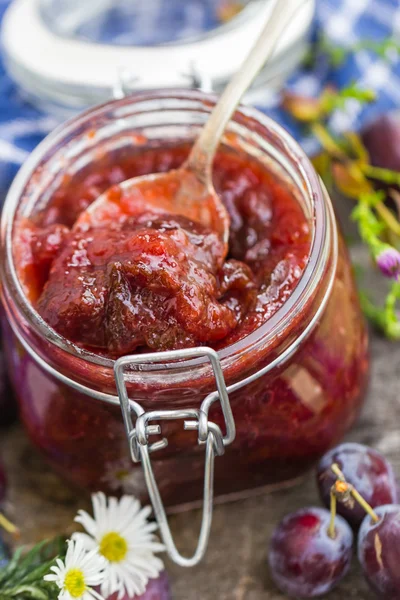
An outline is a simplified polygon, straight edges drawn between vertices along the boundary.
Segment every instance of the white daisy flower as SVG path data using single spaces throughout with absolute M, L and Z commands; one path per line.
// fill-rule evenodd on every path
M 113 497 L 107 498 L 102 492 L 92 495 L 94 518 L 84 511 L 80 511 L 75 519 L 85 529 L 87 533 L 74 533 L 73 539 L 79 540 L 88 552 L 95 550 L 106 560 L 105 578 L 101 586 L 101 593 L 106 598 L 117 591 L 119 600 L 126 594 L 130 597 L 143 594 L 145 590 L 149 579 L 157 577 L 164 567 L 163 563 L 154 553 L 164 551 L 164 546 L 159 543 L 154 533 L 158 525 L 147 521 L 151 511 L 150 507 L 142 508 L 138 500 L 130 496 L 124 496 L 119 500 Z
M 45 580 L 55 582 L 60 589 L 59 600 L 99 600 L 103 600 L 102 596 L 91 587 L 98 586 L 102 584 L 104 580 L 104 571 L 106 564 L 106 560 L 95 551 L 87 552 L 80 540 L 75 541 L 69 541 L 65 560 L 57 559 L 56 564 L 49 569 L 54 572 L 43 577 Z
M 132 468 L 132 462 L 130 458 L 123 458 L 116 461 L 106 463 L 104 473 L 102 480 L 107 488 L 119 494 L 138 496 L 146 489 L 146 485 L 143 470 L 138 468 L 134 469 Z

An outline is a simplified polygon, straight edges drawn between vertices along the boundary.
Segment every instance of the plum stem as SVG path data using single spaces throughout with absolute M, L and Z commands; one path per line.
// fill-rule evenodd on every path
M 328 534 L 330 538 L 335 539 L 336 535 L 335 524 L 336 511 L 337 505 L 337 499 L 335 494 L 332 490 L 330 496 L 330 513 L 331 511 L 330 521 L 328 529 Z
M 6 531 L 11 534 L 15 536 L 19 536 L 19 529 L 1 513 L 0 514 L 0 527 L 1 527 Z
M 379 521 L 379 517 L 370 505 L 352 485 L 348 484 L 349 486 L 349 491 L 353 497 L 371 518 L 375 523 Z M 336 476 L 337 476 L 340 481 L 347 484 L 347 482 L 343 473 L 340 469 L 338 465 L 335 463 L 331 465 L 331 469 Z

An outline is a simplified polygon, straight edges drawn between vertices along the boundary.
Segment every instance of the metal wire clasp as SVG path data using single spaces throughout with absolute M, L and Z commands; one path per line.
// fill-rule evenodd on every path
M 114 368 L 116 384 L 131 455 L 133 462 L 141 461 L 152 505 L 167 552 L 171 559 L 180 566 L 189 567 L 199 564 L 205 553 L 209 537 L 212 519 L 213 501 L 214 460 L 216 455 L 223 455 L 226 445 L 231 444 L 235 437 L 235 425 L 223 374 L 218 355 L 212 348 L 201 347 L 172 351 L 120 357 L 116 362 Z M 206 445 L 203 503 L 203 513 L 198 545 L 192 557 L 188 558 L 181 555 L 176 547 L 170 530 L 163 503 L 154 474 L 149 453 L 166 447 L 169 441 L 165 438 L 150 444 L 149 436 L 161 433 L 161 426 L 150 422 L 175 419 L 184 419 L 184 430 L 198 430 L 198 443 Z M 192 408 L 176 410 L 158 410 L 145 412 L 137 402 L 129 398 L 126 385 L 126 371 L 140 365 L 159 363 L 168 363 L 171 367 L 175 361 L 178 369 L 183 365 L 179 361 L 192 358 L 205 358 L 210 361 L 216 384 L 216 391 L 208 395 L 202 403 L 200 409 Z M 216 400 L 220 400 L 226 430 L 224 435 L 219 426 L 208 420 L 209 409 Z

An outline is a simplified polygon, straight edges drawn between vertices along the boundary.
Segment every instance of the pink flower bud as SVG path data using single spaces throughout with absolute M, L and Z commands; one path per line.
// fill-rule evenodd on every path
M 397 281 L 400 277 L 400 252 L 394 248 L 386 244 L 381 251 L 376 255 L 376 261 L 379 268 L 383 275 L 390 278 L 397 279 Z

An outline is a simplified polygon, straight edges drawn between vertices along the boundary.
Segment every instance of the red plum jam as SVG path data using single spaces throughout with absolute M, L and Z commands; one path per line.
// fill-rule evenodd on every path
M 215 462 L 215 489 L 218 496 L 245 494 L 251 489 L 287 483 L 301 475 L 349 430 L 360 409 L 368 375 L 368 350 L 365 326 L 360 311 L 349 259 L 336 225 L 329 200 L 305 155 L 282 129 L 254 110 L 239 110 L 213 163 L 214 186 L 228 211 L 231 223 L 228 252 L 214 231 L 183 216 L 153 210 L 153 202 L 121 190 L 117 184 L 132 177 L 179 167 L 184 161 L 203 114 L 211 108 L 208 96 L 184 92 L 174 97 L 162 92 L 116 101 L 87 112 L 54 133 L 38 149 L 11 189 L 3 221 L 3 299 L 6 316 L 6 346 L 11 374 L 26 429 L 34 443 L 63 475 L 87 489 L 134 493 L 145 499 L 146 489 L 140 466 L 131 463 L 115 386 L 112 364 L 121 356 L 205 346 L 218 351 L 236 424 L 236 439 Z M 127 379 L 128 392 L 145 410 L 199 407 L 204 397 L 216 388 L 209 364 L 195 360 L 132 371 Z M 164 501 L 170 505 L 188 504 L 202 498 L 204 447 L 197 444 L 197 433 L 183 430 L 182 420 L 162 422 L 162 432 L 169 446 L 152 454 L 153 467 Z M 88 221 L 81 215 L 101 193 L 107 192 L 107 203 Z M 209 417 L 224 430 L 222 414 L 215 404 Z M 151 201 L 161 192 L 155 186 Z

